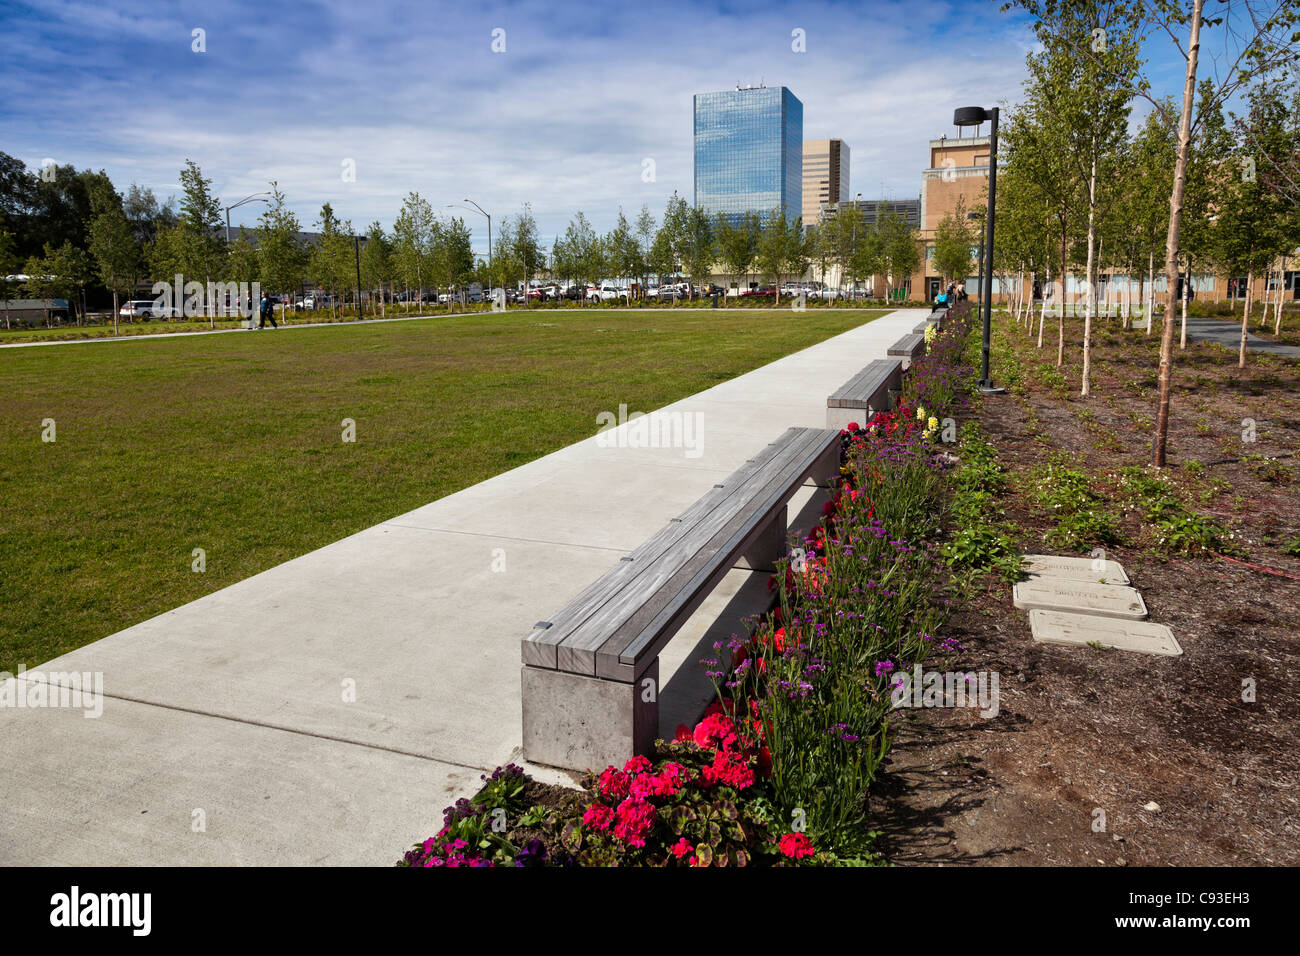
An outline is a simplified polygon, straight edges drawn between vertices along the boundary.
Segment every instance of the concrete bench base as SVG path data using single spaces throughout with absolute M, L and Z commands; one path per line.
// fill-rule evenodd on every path
M 522 666 L 523 744 L 528 761 L 571 769 L 589 769 L 598 772 L 610 765 L 621 767 L 634 754 L 649 754 L 659 734 L 659 670 L 657 657 L 633 684 L 545 668 Z

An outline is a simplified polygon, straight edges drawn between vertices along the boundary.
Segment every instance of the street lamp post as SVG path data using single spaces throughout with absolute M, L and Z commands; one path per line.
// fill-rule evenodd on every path
M 354 251 L 356 268 L 357 288 L 358 316 L 360 320 L 364 319 L 362 300 L 362 288 L 361 271 L 359 259 L 359 244 L 363 237 L 354 234 Z
M 492 249 L 491 216 L 476 203 L 472 200 L 465 198 L 463 202 L 469 203 L 479 212 L 485 216 L 487 220 L 489 245 L 488 246 L 488 262 L 489 276 L 492 276 Z M 449 208 L 456 204 L 448 204 Z
M 964 107 L 954 110 L 954 125 L 958 127 L 978 126 L 986 121 L 991 122 L 989 166 L 989 182 L 985 221 L 985 245 L 989 262 L 994 260 L 994 251 L 998 130 L 999 108 Z M 992 289 L 991 270 L 983 277 L 982 308 L 983 327 L 981 377 L 977 387 L 983 394 L 998 394 L 1006 391 L 994 385 L 990 373 L 991 306 Z
M 226 221 L 225 238 L 228 246 L 230 242 L 230 211 L 252 201 L 265 202 L 270 202 L 267 200 L 259 197 L 272 195 L 268 192 L 262 192 L 253 194 L 229 206 L 224 207 Z
M 983 293 L 984 260 L 985 244 L 985 237 L 982 229 L 980 234 L 979 255 L 979 260 L 977 278 L 977 308 L 981 308 L 984 300 Z M 977 212 L 971 212 L 967 214 L 967 220 L 982 221 L 985 215 Z

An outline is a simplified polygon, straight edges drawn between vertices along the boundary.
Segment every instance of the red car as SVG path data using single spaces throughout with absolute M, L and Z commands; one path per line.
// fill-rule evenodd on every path
M 751 289 L 740 293 L 740 297 L 750 297 L 775 298 L 777 293 L 775 287 L 765 287 L 757 289 Z

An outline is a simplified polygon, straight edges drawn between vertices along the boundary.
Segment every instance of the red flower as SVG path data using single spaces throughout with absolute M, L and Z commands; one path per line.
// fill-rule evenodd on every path
M 727 752 L 717 752 L 711 766 L 705 767 L 702 772 L 705 783 L 709 785 L 721 783 L 742 791 L 755 783 L 755 776 L 747 761 L 735 753 Z
M 859 430 L 859 424 L 856 421 L 848 423 L 847 427 L 847 431 L 853 432 Z
M 692 730 L 687 724 L 679 724 L 676 729 L 674 742 L 685 742 L 693 739 Z
M 695 729 L 693 737 L 696 744 L 704 749 L 723 750 L 729 750 L 738 740 L 732 720 L 721 713 L 708 714 Z
M 676 858 L 680 859 L 689 854 L 693 854 L 694 850 L 691 844 L 687 841 L 685 837 L 681 837 L 678 842 L 671 847 L 671 851 Z
M 786 633 L 784 628 L 779 628 L 775 631 L 774 638 L 774 643 L 775 649 L 779 652 L 784 652 L 786 645 Z
M 646 757 L 638 755 L 630 759 L 624 766 L 624 772 L 630 774 L 642 773 L 652 770 L 652 765 Z
M 613 810 L 603 804 L 595 803 L 589 806 L 583 816 L 583 824 L 597 831 L 607 831 L 616 816 Z
M 602 797 L 611 800 L 620 800 L 626 796 L 629 790 L 630 779 L 626 773 L 610 766 L 600 775 L 598 782 L 598 791 Z
M 759 749 L 758 760 L 758 768 L 760 773 L 765 777 L 770 777 L 772 769 L 772 760 L 769 748 L 765 744 Z
M 616 836 L 634 847 L 645 847 L 646 837 L 654 825 L 657 816 L 655 808 L 645 801 L 630 797 L 622 802 L 615 812 L 615 821 L 614 832 Z
M 815 854 L 815 850 L 807 836 L 803 833 L 790 833 L 781 837 L 779 843 L 780 852 L 788 858 L 795 860 Z

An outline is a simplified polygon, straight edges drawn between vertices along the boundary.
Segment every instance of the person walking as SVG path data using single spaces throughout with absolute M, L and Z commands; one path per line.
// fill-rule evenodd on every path
M 279 328 L 274 317 L 274 307 L 267 293 L 263 292 L 260 308 L 260 319 L 258 327 L 259 329 L 264 327 L 268 320 L 273 328 Z

